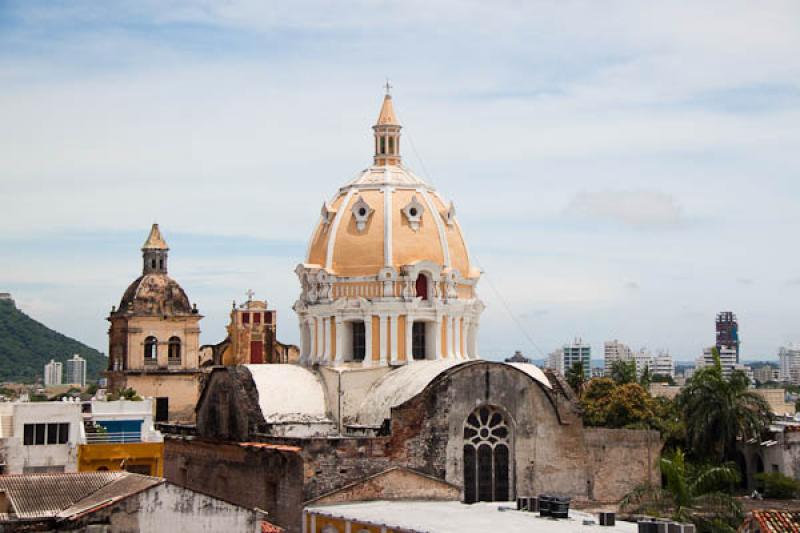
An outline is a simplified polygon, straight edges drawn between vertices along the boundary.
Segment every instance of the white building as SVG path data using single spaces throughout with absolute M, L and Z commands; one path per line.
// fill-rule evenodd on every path
M 118 442 L 163 442 L 163 436 L 153 426 L 153 400 L 148 398 L 142 401 L 116 401 L 110 402 L 95 400 L 88 402 L 71 401 L 51 402 L 0 402 L 0 459 L 0 473 L 12 474 L 78 472 L 78 446 L 84 444 Z M 96 425 L 103 426 L 104 431 L 97 433 L 87 432 L 86 425 Z
M 44 382 L 45 386 L 60 385 L 62 384 L 62 374 L 63 366 L 61 362 L 57 362 L 51 359 L 51 361 L 44 366 Z
M 621 360 L 624 361 L 630 361 L 632 358 L 632 352 L 629 346 L 621 343 L 616 339 L 612 341 L 606 341 L 604 344 L 604 367 L 606 376 L 610 376 L 614 363 Z
M 779 348 L 778 356 L 779 360 L 779 376 L 780 380 L 796 385 L 800 384 L 800 346 L 795 346 L 791 344 L 788 346 Z
M 563 352 L 561 349 L 557 349 L 552 352 L 548 354 L 547 358 L 544 365 L 545 367 L 556 371 L 563 375 L 564 374 L 563 357 Z
M 719 351 L 720 362 L 722 370 L 723 376 L 728 377 L 734 369 L 739 369 L 746 372 L 750 370 L 737 363 L 737 353 L 736 349 L 723 346 Z M 697 359 L 696 368 L 700 368 L 706 366 L 712 366 L 714 362 L 712 347 L 704 348 L 703 355 Z M 752 371 L 750 375 L 752 380 Z
M 637 377 L 641 377 L 646 369 L 644 368 L 649 368 L 650 374 L 654 374 L 667 375 L 674 378 L 674 364 L 671 355 L 667 352 L 660 352 L 654 355 L 643 348 L 635 352 L 628 346 L 616 340 L 610 341 L 606 341 L 604 345 L 604 364 L 606 376 L 610 376 L 614 363 L 618 361 L 634 361 L 636 366 Z
M 66 361 L 65 366 L 65 380 L 67 384 L 74 384 L 83 387 L 86 385 L 86 360 L 82 358 L 79 354 L 74 354 L 72 358 Z
M 591 346 L 583 343 L 582 338 L 575 338 L 572 343 L 563 345 L 561 349 L 562 353 L 563 369 L 564 373 L 570 370 L 575 363 L 581 362 L 583 366 L 584 374 L 588 379 L 591 372 Z
M 671 355 L 667 352 L 660 352 L 652 356 L 650 363 L 650 371 L 652 375 L 661 375 L 673 378 L 675 377 L 675 369 L 674 362 Z

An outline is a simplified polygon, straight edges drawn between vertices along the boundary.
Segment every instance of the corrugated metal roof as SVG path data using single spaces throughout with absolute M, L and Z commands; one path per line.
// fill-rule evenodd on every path
M 0 490 L 6 493 L 12 504 L 17 518 L 22 519 L 46 518 L 60 516 L 70 516 L 64 511 L 74 509 L 72 514 L 91 509 L 110 499 L 120 499 L 162 482 L 163 480 L 126 472 L 88 472 L 84 473 L 30 474 L 0 476 Z

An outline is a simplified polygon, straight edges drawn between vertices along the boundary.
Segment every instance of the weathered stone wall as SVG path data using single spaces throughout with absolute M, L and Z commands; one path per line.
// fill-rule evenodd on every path
M 660 484 L 659 461 L 663 444 L 658 431 L 597 428 L 585 428 L 584 438 L 589 456 L 587 472 L 589 492 L 589 499 L 600 502 L 617 502 L 638 485 L 645 483 Z
M 246 444 L 217 442 L 198 439 L 190 440 L 167 438 L 165 442 L 165 478 L 172 483 L 232 502 L 247 508 L 261 508 L 269 513 L 268 520 L 287 529 L 291 533 L 299 531 L 300 519 L 304 501 L 302 481 L 304 477 L 304 465 L 298 449 L 288 446 L 272 446 L 258 443 Z
M 202 392 L 202 397 L 197 406 L 197 422 L 198 434 L 204 438 L 235 441 L 250 441 L 256 433 L 266 432 L 266 423 L 259 407 L 258 393 L 249 371 L 244 366 L 232 366 L 213 370 L 209 376 Z
M 223 497 L 245 506 L 257 506 L 268 511 L 273 520 L 293 533 L 300 530 L 302 504 L 397 466 L 405 467 L 463 488 L 463 451 L 465 419 L 477 408 L 489 404 L 504 413 L 511 427 L 511 498 L 548 492 L 566 493 L 578 500 L 617 500 L 639 483 L 648 479 L 658 480 L 656 467 L 662 444 L 656 432 L 628 430 L 584 429 L 575 403 L 567 394 L 550 390 L 517 368 L 492 362 L 477 362 L 460 366 L 440 375 L 421 393 L 392 410 L 391 433 L 385 437 L 354 437 L 297 439 L 269 437 L 270 444 L 243 443 L 238 444 L 200 440 L 167 440 L 165 455 L 165 477 L 173 482 Z M 199 434 L 207 436 L 222 435 L 216 428 L 219 420 L 201 404 L 213 405 L 214 394 L 227 394 L 231 411 L 239 411 L 244 418 L 256 416 L 249 412 L 258 406 L 247 389 L 246 376 L 228 372 L 228 378 L 210 382 L 198 411 Z M 268 438 L 254 433 L 250 425 L 246 435 L 258 439 Z M 277 491 L 264 486 L 281 486 Z M 558 382 L 555 390 L 560 391 L 563 384 Z

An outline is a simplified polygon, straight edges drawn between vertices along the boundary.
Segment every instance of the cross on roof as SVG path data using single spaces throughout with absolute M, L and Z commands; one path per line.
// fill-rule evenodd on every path
M 252 301 L 252 297 L 253 297 L 255 293 L 252 289 L 248 289 L 245 294 L 247 295 L 248 299 L 248 301 Z
M 389 95 L 391 94 L 391 90 L 393 87 L 390 83 L 389 79 L 387 77 L 385 86 L 384 87 L 386 90 L 386 94 Z

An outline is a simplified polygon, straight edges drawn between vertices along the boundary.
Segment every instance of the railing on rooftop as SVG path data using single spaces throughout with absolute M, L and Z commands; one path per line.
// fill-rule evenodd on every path
M 142 442 L 142 434 L 140 430 L 136 432 L 108 432 L 88 433 L 86 436 L 87 443 L 91 444 L 104 443 L 135 443 Z

